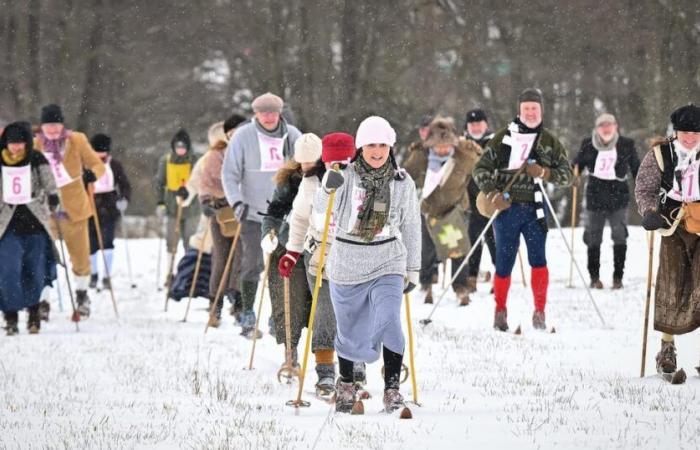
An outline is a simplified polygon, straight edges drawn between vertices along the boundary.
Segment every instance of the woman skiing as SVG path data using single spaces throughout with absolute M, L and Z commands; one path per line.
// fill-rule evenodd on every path
M 94 184 L 94 196 L 104 247 L 104 258 L 101 262 L 106 263 L 102 276 L 102 289 L 109 289 L 111 285 L 111 279 L 115 231 L 118 221 L 126 209 L 131 195 L 131 186 L 122 165 L 110 155 L 111 149 L 111 138 L 104 134 L 96 134 L 90 141 L 92 147 L 105 165 L 105 172 Z M 90 288 L 96 288 L 98 280 L 98 260 L 97 253 L 100 248 L 94 218 L 89 223 L 91 262 Z
M 675 134 L 671 139 L 656 142 L 644 158 L 637 176 L 635 192 L 639 212 L 643 217 L 643 227 L 648 230 L 658 230 L 662 237 L 655 293 L 654 329 L 662 333 L 661 349 L 656 357 L 657 371 L 661 374 L 674 374 L 677 369 L 674 336 L 691 332 L 700 325 L 697 319 L 700 308 L 700 256 L 699 236 L 700 230 L 700 193 L 698 188 L 700 137 L 700 107 L 691 104 L 677 109 L 670 115 Z
M 0 139 L 0 179 L 0 308 L 4 314 L 7 335 L 18 334 L 18 311 L 28 308 L 29 314 L 27 328 L 32 335 L 40 331 L 39 303 L 42 290 L 56 279 L 56 260 L 50 234 L 49 215 L 60 204 L 55 182 L 47 161 L 41 153 L 34 150 L 29 123 L 15 122 L 5 128 Z
M 336 191 L 332 212 L 335 222 L 335 238 L 330 253 L 326 272 L 329 278 L 331 295 L 337 323 L 335 349 L 338 356 L 340 376 L 337 383 L 335 411 L 350 412 L 356 399 L 356 388 L 353 378 L 354 362 L 374 362 L 383 354 L 385 373 L 384 405 L 386 412 L 392 412 L 404 407 L 403 398 L 399 391 L 399 381 L 405 343 L 400 318 L 402 296 L 414 288 L 419 279 L 421 240 L 420 217 L 414 182 L 396 163 L 392 151 L 396 141 L 396 133 L 386 120 L 376 115 L 365 119 L 358 128 L 354 145 L 359 151 L 354 160 L 344 171 L 328 170 L 316 195 L 314 210 L 326 210 L 331 191 Z
M 315 285 L 325 220 L 325 206 L 320 209 L 314 208 L 314 198 L 321 185 L 321 179 L 332 162 L 349 162 L 355 153 L 353 137 L 345 133 L 330 133 L 318 142 L 322 149 L 320 164 L 314 164 L 311 170 L 306 171 L 293 204 L 290 220 L 289 240 L 286 245 L 287 252 L 279 261 L 279 272 L 284 277 L 290 276 L 295 267 L 301 266 L 309 289 L 313 290 Z M 327 277 L 324 271 L 318 299 L 313 329 L 312 346 L 316 361 L 316 371 L 319 378 L 315 388 L 319 396 L 329 396 L 335 392 L 334 342 L 336 335 L 336 322 Z M 353 377 L 355 382 L 364 383 L 364 371 L 362 365 Z M 327 254 L 334 234 L 334 229 L 330 229 L 326 249 Z M 298 264 L 299 259 L 303 256 L 303 264 Z

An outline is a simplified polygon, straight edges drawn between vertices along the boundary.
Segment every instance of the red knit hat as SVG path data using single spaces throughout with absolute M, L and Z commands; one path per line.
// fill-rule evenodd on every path
M 326 163 L 348 161 L 355 156 L 355 149 L 354 140 L 352 136 L 346 133 L 338 132 L 325 135 L 322 139 L 322 161 Z

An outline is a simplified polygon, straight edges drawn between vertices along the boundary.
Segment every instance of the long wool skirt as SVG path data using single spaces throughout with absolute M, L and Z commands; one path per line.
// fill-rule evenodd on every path
M 655 300 L 655 315 L 654 326 L 655 330 L 676 335 L 690 332 L 700 327 L 700 244 L 700 236 L 687 232 L 679 226 L 673 235 L 661 239 L 660 259 L 656 281 Z
M 46 286 L 51 285 L 56 278 L 56 260 L 53 245 L 47 233 L 43 232 L 25 235 L 16 233 L 9 228 L 0 239 L 0 309 L 4 312 L 16 312 L 39 303 L 42 290 Z
M 403 275 L 388 274 L 357 285 L 343 285 L 330 282 L 330 291 L 337 324 L 337 332 L 335 342 L 335 349 L 338 355 L 353 362 L 363 362 L 370 363 L 378 360 L 383 346 L 396 353 L 403 355 L 405 344 L 400 317 L 404 283 Z

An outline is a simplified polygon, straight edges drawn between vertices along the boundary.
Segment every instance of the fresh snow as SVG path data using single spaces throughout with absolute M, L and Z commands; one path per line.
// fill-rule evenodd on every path
M 312 397 L 315 376 L 311 355 L 303 396 L 312 406 L 297 410 L 284 404 L 295 397 L 297 384 L 278 384 L 276 374 L 285 351 L 268 336 L 269 299 L 265 299 L 261 328 L 266 335 L 258 343 L 253 372 L 246 370 L 252 342 L 240 337 L 231 316 L 225 314 L 223 326 L 204 335 L 207 301 L 195 298 L 188 322 L 181 324 L 186 302 L 170 302 L 168 314 L 163 312 L 164 292 L 155 292 L 156 239 L 134 240 L 130 245 L 138 289 L 129 289 L 123 243 L 117 240 L 114 281 L 121 318 L 115 319 L 108 292 L 93 293 L 93 317 L 80 323 L 79 334 L 69 320 L 69 303 L 64 291 L 64 313 L 53 300 L 52 319 L 36 337 L 27 335 L 21 314 L 21 335 L 0 338 L 0 448 L 295 448 L 402 448 L 539 448 L 543 449 L 692 448 L 700 447 L 700 383 L 695 370 L 699 354 L 697 333 L 678 337 L 679 363 L 690 375 L 683 386 L 668 386 L 655 375 L 654 356 L 659 346 L 659 333 L 650 331 L 646 379 L 639 378 L 647 263 L 647 245 L 645 231 L 632 227 L 624 291 L 599 290 L 593 293 L 610 328 L 603 328 L 578 277 L 573 288 L 566 288 L 570 261 L 558 231 L 550 231 L 548 249 L 551 277 L 547 322 L 557 334 L 538 332 L 531 328 L 532 299 L 528 288 L 523 287 L 516 263 L 508 310 L 511 332 L 522 323 L 522 336 L 492 331 L 493 302 L 484 283 L 470 306 L 459 308 L 450 292 L 425 330 L 418 323 L 430 310 L 416 291 L 412 301 L 420 407 L 411 405 L 415 419 L 406 421 L 381 414 L 381 362 L 368 366 L 369 389 L 375 396 L 365 402 L 366 416 L 335 416 L 330 406 Z M 605 241 L 602 260 L 603 280 L 609 288 L 612 270 L 612 245 Z M 574 246 L 580 266 L 585 271 L 585 248 L 578 228 Z M 412 400 L 410 382 L 401 386 L 407 400 Z

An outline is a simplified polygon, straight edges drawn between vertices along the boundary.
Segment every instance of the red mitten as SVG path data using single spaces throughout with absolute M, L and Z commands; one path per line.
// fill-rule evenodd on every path
M 280 275 L 284 278 L 289 278 L 299 258 L 300 253 L 292 251 L 288 251 L 280 260 L 278 266 L 278 271 Z

